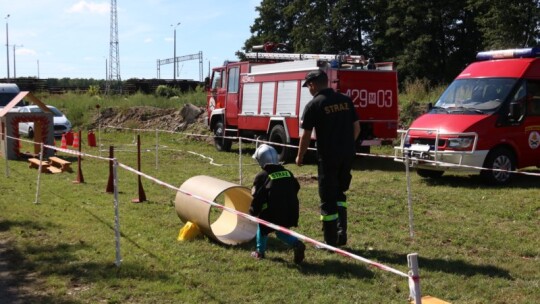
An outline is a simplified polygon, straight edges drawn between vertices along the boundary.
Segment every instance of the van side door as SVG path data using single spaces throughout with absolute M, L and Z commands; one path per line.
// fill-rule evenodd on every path
M 527 92 L 522 109 L 524 117 L 523 126 L 523 131 L 524 135 L 520 146 L 522 149 L 522 158 L 519 162 L 519 167 L 532 166 L 540 166 L 540 80 L 527 80 L 526 85 L 526 92 Z

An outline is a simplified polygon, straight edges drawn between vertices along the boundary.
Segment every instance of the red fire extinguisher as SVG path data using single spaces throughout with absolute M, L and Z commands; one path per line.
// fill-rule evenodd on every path
M 73 132 L 71 130 L 66 133 L 65 134 L 66 142 L 67 146 L 72 146 L 73 144 L 73 138 L 74 140 Z
M 91 147 L 96 147 L 96 138 L 94 133 L 91 129 L 88 133 L 87 140 L 88 138 L 88 145 Z

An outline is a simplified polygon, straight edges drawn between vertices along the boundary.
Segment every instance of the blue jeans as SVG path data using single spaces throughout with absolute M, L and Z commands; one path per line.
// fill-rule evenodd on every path
M 258 227 L 256 237 L 256 244 L 257 242 L 256 249 L 258 253 L 264 254 L 267 248 L 268 234 L 264 235 L 266 234 L 261 233 L 261 224 L 258 224 Z M 294 247 L 298 241 L 298 239 L 297 238 L 293 236 L 279 231 L 275 231 L 276 235 L 276 237 L 285 243 L 292 247 Z

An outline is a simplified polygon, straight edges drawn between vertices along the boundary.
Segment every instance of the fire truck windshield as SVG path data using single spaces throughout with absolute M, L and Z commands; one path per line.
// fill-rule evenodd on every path
M 517 81 L 517 79 L 509 78 L 473 78 L 469 79 L 459 79 L 454 81 L 443 93 L 433 108 L 434 112 L 442 110 L 447 113 L 491 113 L 498 109 L 507 97 Z

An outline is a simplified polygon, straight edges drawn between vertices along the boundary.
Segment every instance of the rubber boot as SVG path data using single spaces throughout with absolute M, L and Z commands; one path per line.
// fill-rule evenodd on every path
M 293 248 L 294 248 L 294 256 L 293 260 L 295 264 L 299 264 L 302 263 L 305 257 L 305 251 L 306 247 L 303 242 L 299 241 L 297 241 L 297 242 Z
M 337 220 L 333 220 L 331 221 L 323 221 L 323 223 L 324 239 L 326 244 L 332 246 L 336 246 L 337 244 Z
M 338 208 L 338 212 L 337 233 L 337 246 L 342 246 L 346 245 L 347 241 L 347 209 L 348 208 L 339 206 Z

